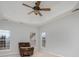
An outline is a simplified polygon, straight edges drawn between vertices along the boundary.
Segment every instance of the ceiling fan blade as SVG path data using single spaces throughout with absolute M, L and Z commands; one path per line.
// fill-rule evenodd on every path
M 23 3 L 22 5 L 25 6 L 29 7 L 33 9 L 34 8 L 28 5 Z
M 52 9 L 48 8 L 40 8 L 40 11 L 50 11 Z
M 38 1 L 35 3 L 37 7 L 38 6 L 39 6 L 41 2 L 42 1 Z
M 71 12 L 73 12 L 78 11 L 79 9 L 79 8 L 76 9 Z
M 27 14 L 30 14 L 34 12 L 35 11 L 32 11 Z
M 41 16 L 44 16 L 39 12 L 37 13 Z

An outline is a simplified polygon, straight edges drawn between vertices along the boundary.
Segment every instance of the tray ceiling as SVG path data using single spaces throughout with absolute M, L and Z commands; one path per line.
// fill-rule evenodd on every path
M 78 2 L 69 1 L 71 2 L 65 1 L 67 2 L 63 1 L 59 2 L 61 1 L 42 1 L 40 7 L 47 7 L 51 8 L 51 11 L 46 11 L 48 12 L 42 11 L 40 12 L 44 15 L 42 16 L 37 15 L 37 16 L 34 14 L 33 13 L 29 15 L 27 13 L 33 10 L 27 7 L 23 6 L 22 7 L 22 3 L 29 4 L 27 5 L 34 6 L 35 1 L 3 1 L 5 2 L 0 1 L 0 16 L 1 14 L 0 18 L 2 19 L 6 19 L 18 22 L 26 23 L 27 24 L 39 26 L 39 25 L 43 25 L 43 24 L 48 22 L 49 21 L 54 20 L 54 18 L 55 18 L 70 10 L 74 8 L 74 7 L 77 3 Z

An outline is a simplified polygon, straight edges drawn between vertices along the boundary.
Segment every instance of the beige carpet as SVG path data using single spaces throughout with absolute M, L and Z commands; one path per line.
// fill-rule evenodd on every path
M 30 57 L 59 57 L 55 55 L 57 54 L 51 54 L 47 52 L 41 51 L 35 51 L 33 55 L 33 56 Z M 6 55 L 0 56 L 1 57 L 20 57 L 20 55 L 18 54 L 8 54 L 10 55 Z
M 57 57 L 57 56 L 46 52 L 40 51 L 35 51 L 33 57 Z

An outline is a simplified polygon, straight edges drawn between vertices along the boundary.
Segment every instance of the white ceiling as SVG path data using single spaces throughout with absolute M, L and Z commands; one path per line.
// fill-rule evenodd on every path
M 23 4 L 21 3 L 29 4 L 27 5 L 34 6 L 34 3 L 36 2 L 32 1 L 3 1 L 5 2 L 0 1 L 0 19 L 6 19 L 14 21 L 21 22 L 32 25 L 37 25 L 35 26 L 43 25 L 43 24 L 48 22 L 48 21 L 52 20 L 57 17 L 59 17 L 59 16 L 64 14 L 65 13 L 66 13 L 74 8 L 74 7 L 77 3 L 77 0 L 76 2 L 74 1 L 75 2 L 71 1 L 70 2 L 66 1 L 67 2 L 63 1 L 59 2 L 60 1 L 42 1 L 40 6 L 41 8 L 46 7 L 52 8 L 51 9 L 51 11 L 46 12 L 44 11 L 40 12 L 44 15 L 42 16 L 37 15 L 37 16 L 34 14 L 33 13 L 29 15 L 27 13 L 31 11 L 32 11 L 32 9 L 21 5 Z

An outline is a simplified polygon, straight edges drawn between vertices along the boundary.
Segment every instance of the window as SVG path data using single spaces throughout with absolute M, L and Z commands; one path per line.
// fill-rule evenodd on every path
M 42 47 L 45 47 L 46 45 L 46 32 L 42 32 L 41 34 L 42 42 Z
M 10 35 L 10 31 L 8 30 L 0 30 L 0 50 L 7 49 L 9 49 L 10 45 L 10 40 L 9 39 Z

